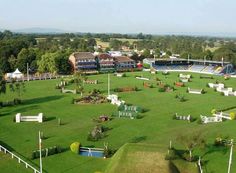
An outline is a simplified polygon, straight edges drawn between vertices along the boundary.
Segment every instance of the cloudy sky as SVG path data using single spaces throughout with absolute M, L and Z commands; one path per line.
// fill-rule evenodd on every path
M 236 33 L 236 0 L 0 0 L 0 28 L 9 29 L 13 30 L 18 29 L 39 27 L 42 28 L 54 28 L 66 31 L 81 32 L 97 32 L 136 33 L 140 32 L 153 34 L 164 33 Z

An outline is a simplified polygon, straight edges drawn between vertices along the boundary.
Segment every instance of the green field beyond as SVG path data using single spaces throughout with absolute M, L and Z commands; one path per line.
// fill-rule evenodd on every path
M 216 83 L 214 81 L 224 82 L 226 86 L 236 88 L 236 79 L 224 80 L 223 76 L 214 76 L 214 79 L 200 79 L 200 74 L 193 74 L 192 82 L 187 83 L 185 87 L 175 87 L 174 92 L 159 92 L 156 80 L 156 76 L 165 83 L 173 86 L 175 81 L 179 80 L 178 73 L 171 73 L 165 76 L 160 73 L 156 74 L 151 74 L 147 72 L 136 72 L 132 73 L 126 73 L 127 77 L 119 78 L 111 74 L 111 93 L 115 93 L 113 89 L 119 87 L 138 87 L 139 91 L 135 92 L 123 92 L 118 94 L 121 99 L 128 103 L 139 106 L 147 110 L 140 119 L 116 118 L 102 124 L 110 129 L 106 133 L 106 137 L 96 142 L 87 141 L 88 132 L 90 132 L 96 124 L 93 119 L 105 114 L 110 116 L 117 111 L 117 107 L 108 103 L 92 105 L 78 105 L 72 104 L 72 98 L 80 98 L 80 94 L 63 94 L 54 88 L 61 80 L 33 81 L 26 83 L 26 91 L 23 95 L 24 104 L 18 106 L 6 107 L 0 109 L 0 140 L 15 152 L 30 163 L 38 168 L 39 160 L 30 160 L 32 151 L 37 150 L 38 146 L 38 130 L 42 131 L 45 137 L 42 144 L 43 148 L 57 145 L 66 149 L 66 151 L 61 153 L 43 158 L 43 168 L 46 173 L 92 173 L 96 172 L 117 173 L 149 172 L 166 173 L 175 173 L 170 167 L 169 162 L 164 160 L 170 139 L 174 148 L 181 150 L 186 149 L 176 138 L 180 135 L 189 135 L 201 131 L 206 139 L 208 146 L 212 145 L 216 137 L 221 136 L 227 136 L 236 140 L 236 121 L 225 121 L 221 123 L 214 123 L 205 125 L 199 124 L 197 120 L 191 123 L 186 121 L 174 120 L 172 118 L 175 113 L 183 115 L 190 115 L 199 119 L 200 115 L 211 115 L 211 110 L 214 109 L 220 110 L 236 106 L 236 97 L 226 97 L 217 92 L 213 89 L 206 87 L 208 82 Z M 219 150 L 208 147 L 203 150 L 194 150 L 194 154 L 203 156 L 202 158 L 205 162 L 203 169 L 205 173 L 225 173 L 227 170 L 229 154 L 229 148 Z M 70 144 L 76 141 L 80 142 L 84 146 L 91 146 L 103 148 L 104 142 L 108 142 L 110 148 L 117 151 L 113 157 L 107 159 L 81 156 L 72 153 L 69 149 Z M 7 173 L 25 173 L 31 171 L 18 164 L 17 160 L 13 160 L 1 153 L 0 156 L 0 172 Z M 33 115 L 41 112 L 49 119 L 42 123 L 32 122 L 14 123 L 13 119 L 17 112 L 26 115 Z M 98 89 L 105 95 L 107 95 L 107 74 L 102 75 L 88 76 L 88 79 L 97 79 L 100 83 L 96 85 L 88 84 L 85 85 L 85 95 L 94 89 Z M 174 163 L 181 173 L 195 173 L 197 168 L 195 164 L 185 165 L 189 163 L 177 159 Z M 143 88 L 143 81 L 135 78 L 138 74 L 151 79 L 149 82 L 154 84 L 154 88 Z M 187 87 L 198 89 L 203 89 L 207 92 L 201 95 L 187 94 Z M 17 95 L 8 91 L 6 95 L 0 95 L 0 101 L 12 100 Z M 176 94 L 183 94 L 188 101 L 182 102 L 175 98 Z M 233 157 L 232 172 L 236 172 L 236 150 Z M 58 126 L 58 118 L 60 118 L 62 125 Z M 73 84 L 67 87 L 73 89 Z

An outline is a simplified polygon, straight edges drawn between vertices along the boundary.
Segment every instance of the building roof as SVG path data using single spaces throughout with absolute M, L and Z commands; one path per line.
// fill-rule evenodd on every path
M 126 56 L 118 56 L 120 57 L 115 57 L 115 59 L 116 61 L 121 63 L 126 62 L 133 62 L 135 61 Z
M 77 53 L 73 53 L 73 56 L 77 59 L 94 59 L 95 57 L 92 53 L 88 52 L 75 52 Z
M 103 53 L 101 55 L 100 53 L 97 57 L 100 59 L 112 59 L 114 58 L 109 55 L 110 54 Z

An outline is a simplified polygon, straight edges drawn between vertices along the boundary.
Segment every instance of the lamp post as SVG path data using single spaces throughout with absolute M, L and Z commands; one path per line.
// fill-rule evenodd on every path
M 41 147 L 42 141 L 41 137 L 41 133 L 39 130 L 39 147 L 40 161 L 40 173 L 44 173 L 42 171 L 42 156 L 41 149 L 42 145 Z

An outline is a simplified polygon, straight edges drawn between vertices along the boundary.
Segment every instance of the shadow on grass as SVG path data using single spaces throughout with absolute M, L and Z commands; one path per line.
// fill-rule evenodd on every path
M 2 113 L 1 111 L 0 116 L 1 117 L 9 115 L 9 112 Z
M 41 103 L 53 101 L 63 98 L 65 96 L 60 95 L 62 96 L 56 95 L 58 96 L 52 96 L 42 97 L 30 99 L 27 99 L 23 101 L 23 105 L 36 104 L 40 104 Z
M 136 136 L 132 138 L 130 142 L 133 143 L 138 143 L 146 140 L 147 138 L 147 136 Z
M 209 144 L 205 146 L 206 150 L 205 148 L 206 151 L 203 155 L 202 157 L 207 156 L 205 155 L 211 154 L 215 152 L 221 152 L 222 154 L 226 154 L 229 149 L 230 148 L 228 148 L 225 146 L 215 146 L 211 144 Z
M 173 162 L 169 161 L 168 165 L 169 167 L 170 173 L 180 173 L 178 169 Z
M 56 117 L 46 117 L 44 121 L 47 122 L 47 121 L 51 121 L 56 119 Z

